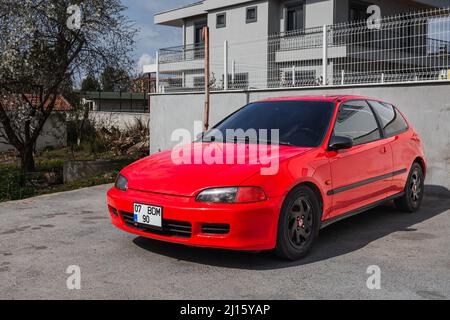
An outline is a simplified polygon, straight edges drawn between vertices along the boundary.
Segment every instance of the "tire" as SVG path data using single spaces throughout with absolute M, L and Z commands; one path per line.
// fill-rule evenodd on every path
M 320 227 L 321 215 L 319 201 L 315 193 L 309 188 L 305 186 L 300 186 L 295 189 L 288 195 L 283 204 L 281 211 L 278 225 L 277 244 L 275 251 L 282 258 L 294 261 L 305 257 L 310 251 L 318 236 Z
M 405 212 L 410 213 L 416 212 L 420 207 L 423 199 L 424 193 L 424 176 L 422 167 L 418 163 L 414 163 L 412 167 L 405 187 L 404 194 L 401 198 L 394 200 L 395 204 L 398 209 Z

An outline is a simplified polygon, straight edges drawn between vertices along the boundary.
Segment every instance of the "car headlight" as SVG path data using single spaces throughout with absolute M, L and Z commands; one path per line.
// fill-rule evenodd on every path
M 261 188 L 257 187 L 227 187 L 223 188 L 217 188 L 207 189 L 199 193 L 197 197 L 196 196 L 196 201 L 200 202 L 211 203 L 227 203 L 231 204 L 236 203 L 247 203 L 263 201 L 267 199 L 265 192 Z
M 128 187 L 128 179 L 123 176 L 119 174 L 116 180 L 115 185 L 116 188 L 122 191 L 127 191 Z

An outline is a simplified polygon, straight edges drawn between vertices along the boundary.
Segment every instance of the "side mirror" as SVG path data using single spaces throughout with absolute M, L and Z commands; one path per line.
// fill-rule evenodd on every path
M 349 137 L 339 136 L 333 136 L 330 141 L 328 149 L 330 150 L 328 151 L 335 151 L 352 148 L 354 145 L 354 141 L 353 139 Z

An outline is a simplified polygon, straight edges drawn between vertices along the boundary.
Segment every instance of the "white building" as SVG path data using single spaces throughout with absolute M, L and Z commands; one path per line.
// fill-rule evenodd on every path
M 422 57 L 428 53 L 430 45 L 435 46 L 440 44 L 429 44 L 429 24 L 421 26 L 419 21 L 404 26 L 392 25 L 379 32 L 369 32 L 357 29 L 365 24 L 365 20 L 375 12 L 371 6 L 376 5 L 381 11 L 381 16 L 386 17 L 397 15 L 401 20 L 408 13 L 449 6 L 449 0 L 372 0 L 368 1 L 350 0 L 206 0 L 156 14 L 154 23 L 183 29 L 179 47 L 159 49 L 158 68 L 159 76 L 172 78 L 161 86 L 169 90 L 181 90 L 204 88 L 204 50 L 202 34 L 203 27 L 208 26 L 210 30 L 211 74 L 213 89 L 273 88 L 291 86 L 307 86 L 326 83 L 333 84 L 358 81 L 368 82 L 367 74 L 379 81 L 397 78 L 408 71 L 424 64 L 413 56 Z M 329 26 L 326 37 L 327 44 L 326 69 L 324 68 L 323 25 Z M 369 64 L 374 61 L 388 61 L 386 65 Z M 410 72 L 409 77 L 429 77 Z M 395 60 L 388 55 L 395 50 Z M 399 43 L 390 43 L 388 39 L 396 39 Z M 356 69 L 364 63 L 364 69 Z

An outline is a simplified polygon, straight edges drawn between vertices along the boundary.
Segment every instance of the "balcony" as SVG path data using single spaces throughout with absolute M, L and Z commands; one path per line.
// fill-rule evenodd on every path
M 204 68 L 204 59 L 205 49 L 203 44 L 192 44 L 188 45 L 174 47 L 159 49 L 159 71 L 164 73 L 174 71 L 181 71 L 198 70 Z

